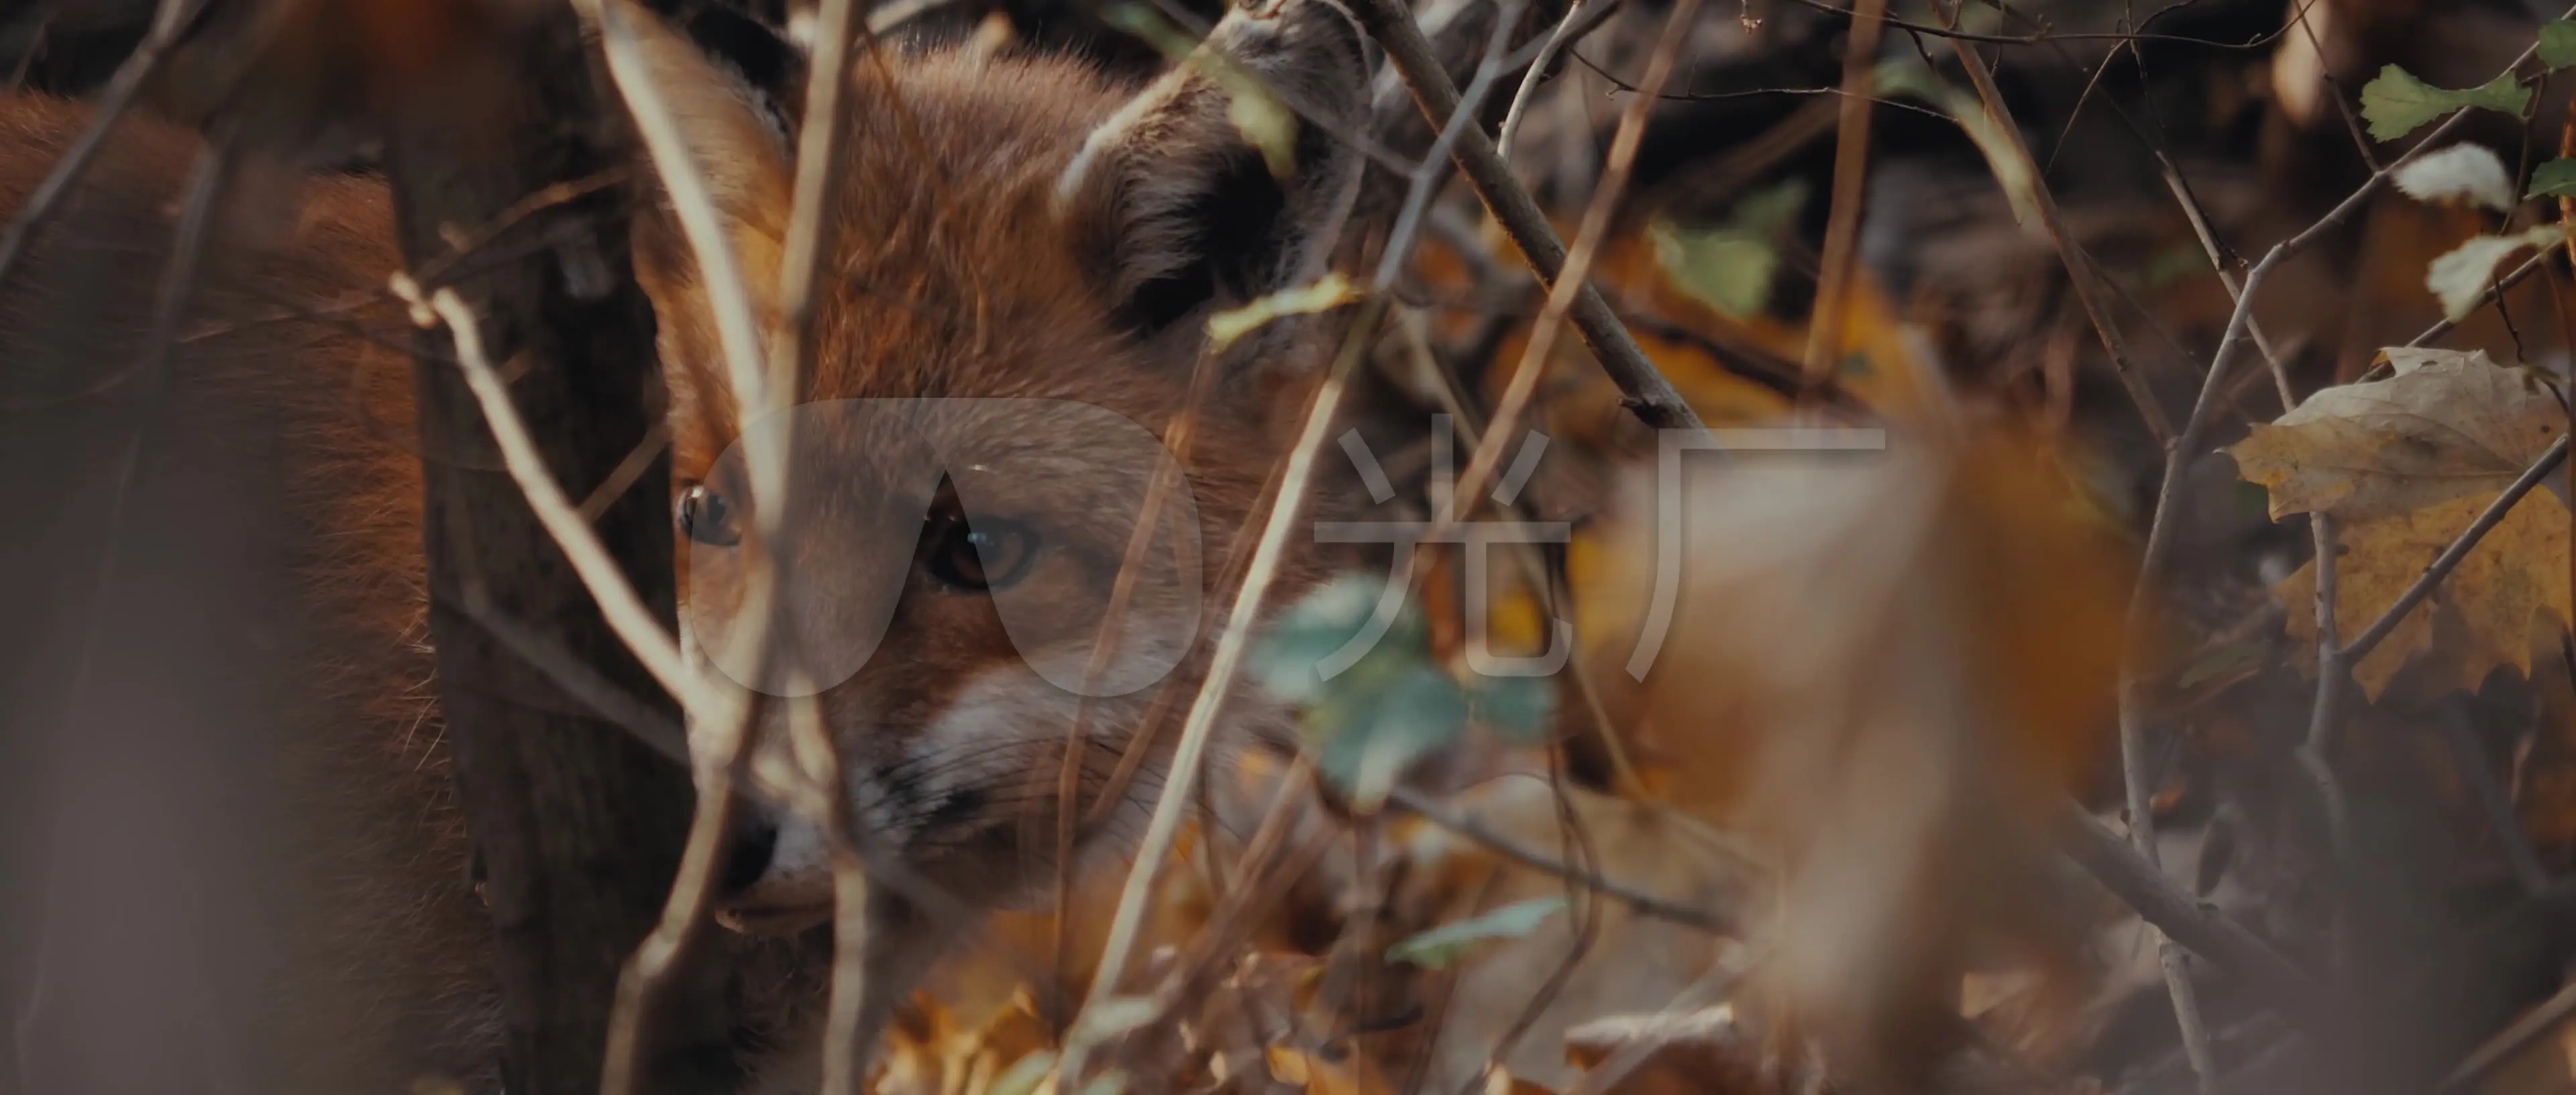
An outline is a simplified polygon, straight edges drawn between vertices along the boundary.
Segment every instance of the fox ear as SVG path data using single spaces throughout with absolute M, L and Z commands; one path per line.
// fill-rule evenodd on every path
M 1365 157 L 1351 144 L 1364 130 L 1369 91 L 1363 37 L 1351 16 L 1331 0 L 1278 0 L 1266 14 L 1232 9 L 1195 51 L 1091 133 L 1057 185 L 1058 209 L 1077 219 L 1126 326 L 1148 336 L 1214 303 L 1247 300 L 1321 275 L 1357 194 Z
M 631 0 L 608 0 L 618 5 L 625 24 L 635 29 L 654 83 L 670 106 L 696 170 L 727 228 L 755 303 L 771 300 L 793 191 L 786 138 L 777 120 L 763 108 L 760 96 L 741 75 L 721 67 L 683 33 Z M 658 183 L 645 191 L 654 199 L 636 223 L 637 259 L 642 274 L 664 285 L 688 285 L 697 282 L 696 262 L 671 208 L 668 187 Z M 637 158 L 646 171 L 652 167 L 639 148 Z

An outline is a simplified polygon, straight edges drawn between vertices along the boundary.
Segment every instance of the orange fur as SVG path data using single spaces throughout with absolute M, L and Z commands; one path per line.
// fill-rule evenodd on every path
M 274 552 L 280 682 L 267 690 L 268 782 L 284 816 L 274 909 L 289 958 L 260 1017 L 268 1091 L 390 1090 L 433 1068 L 480 1082 L 491 1059 L 485 926 L 465 882 L 466 845 L 446 781 L 424 620 L 420 463 L 416 445 L 403 321 L 378 288 L 397 267 L 387 194 L 372 181 L 313 182 L 289 239 L 263 250 L 217 249 L 173 360 L 175 452 L 197 454 Z M 1165 78 L 1145 122 L 1093 137 L 1135 94 L 1069 61 L 962 53 L 907 55 L 860 67 L 812 372 L 799 380 L 800 401 L 922 396 L 1070 400 L 1110 409 L 1159 436 L 1182 414 L 1206 312 L 1312 273 L 1337 234 L 1358 162 L 1333 140 L 1302 137 L 1297 178 L 1271 179 L 1195 69 Z M 820 700 L 844 749 L 854 799 L 888 828 L 907 864 L 977 908 L 1017 899 L 1050 863 L 1052 840 L 1024 848 L 1024 812 L 1051 816 L 1065 705 L 1010 691 L 1019 654 L 990 600 L 931 588 L 917 572 L 905 582 L 877 656 Z M 52 456 L 114 435 L 131 385 L 100 378 L 137 355 L 193 136 L 129 119 L 77 197 L 0 289 L 0 430 L 25 430 L 0 453 L 0 486 L 41 498 L 68 494 Z M 1241 342 L 1221 360 L 1188 467 L 1206 582 L 1215 582 L 1330 344 L 1320 319 L 1292 319 Z M 774 270 L 787 217 L 787 153 L 731 84 L 664 31 L 653 48 L 749 270 Z M 638 219 L 638 270 L 659 316 L 679 483 L 728 482 L 716 459 L 734 435 L 732 400 L 693 262 L 674 229 L 652 214 Z M 1221 31 L 1255 70 L 1298 78 L 1303 99 L 1362 110 L 1356 38 L 1323 0 L 1298 0 L 1283 17 L 1231 18 Z M 1132 496 L 1132 477 L 1046 459 L 1069 440 L 1038 429 L 985 438 L 995 456 L 1047 467 L 977 487 L 984 510 Z M 1031 603 L 1093 626 L 1125 535 L 1115 527 L 1050 529 L 1052 553 L 1030 579 Z M 90 114 L 72 103 L 0 99 L 0 209 L 16 210 Z M 917 569 L 910 542 L 831 543 L 826 521 L 786 543 L 823 602 L 878 594 L 833 583 Z M 1096 791 L 1157 692 L 1095 702 L 1082 786 Z M 811 439 L 845 474 L 806 484 L 827 511 L 873 498 L 869 436 Z M 50 584 L 81 552 L 52 542 L 3 593 L 50 605 L 47 622 L 75 616 L 77 582 Z M 897 915 L 888 983 L 900 990 L 962 925 Z M 728 613 L 738 596 L 720 559 L 699 552 L 691 613 Z M 937 741 L 973 703 L 1008 740 Z M 1290 562 L 1283 599 L 1319 573 L 1304 552 Z M 815 891 L 788 886 L 761 899 L 811 907 Z M 1151 795 L 1160 769 L 1151 763 L 1130 796 Z M 1162 686 L 1195 688 L 1195 659 Z M 753 295 L 774 314 L 774 286 L 758 276 Z M 1164 286 L 1148 307 L 1131 298 L 1145 282 Z M 1085 174 L 1065 175 L 1089 140 Z

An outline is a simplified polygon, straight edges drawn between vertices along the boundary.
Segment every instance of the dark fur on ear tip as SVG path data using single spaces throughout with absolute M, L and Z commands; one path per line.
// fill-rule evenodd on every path
M 1258 10 L 1236 9 L 1218 23 L 1201 47 L 1093 131 L 1060 179 L 1057 194 L 1071 215 L 1096 217 L 1103 277 L 1123 325 L 1150 338 L 1209 306 L 1256 297 L 1319 276 L 1356 198 L 1362 154 L 1353 145 L 1368 115 L 1365 39 L 1352 15 L 1330 0 L 1279 0 Z M 1278 101 L 1295 128 L 1285 156 L 1248 136 L 1234 98 L 1247 76 Z

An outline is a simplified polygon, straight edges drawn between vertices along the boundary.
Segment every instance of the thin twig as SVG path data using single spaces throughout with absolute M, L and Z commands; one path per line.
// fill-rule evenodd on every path
M 1596 290 L 1576 278 L 1578 294 L 1572 316 L 1584 340 L 1625 397 L 1624 404 L 1644 423 L 1653 428 L 1703 428 L 1694 410 L 1640 349 Z M 1542 283 L 1554 287 L 1566 267 L 1566 250 L 1545 216 L 1480 129 L 1470 126 L 1461 132 L 1455 158 L 1481 201 L 1502 225 Z M 1393 66 L 1435 129 L 1445 128 L 1459 110 L 1459 96 L 1419 27 L 1395 0 L 1354 0 L 1350 7 L 1384 48 Z
M 1161 521 L 1162 510 L 1172 489 L 1183 482 L 1193 452 L 1202 411 L 1214 385 L 1219 356 L 1203 347 L 1193 368 L 1181 411 L 1166 429 L 1162 442 L 1171 460 L 1158 463 L 1124 552 L 1085 670 L 1084 686 L 1069 724 L 1056 779 L 1056 907 L 1051 942 L 1053 968 L 1060 984 L 1070 984 L 1074 848 L 1082 822 L 1078 782 L 1089 745 L 1089 721 L 1099 680 L 1108 670 L 1110 657 L 1123 636 L 1124 621 Z M 1132 756 L 1140 763 L 1152 745 L 1147 734 L 1139 733 L 1127 743 L 1121 766 Z M 1104 787 L 1098 806 L 1105 810 L 1124 792 L 1124 786 Z M 1062 1016 L 1065 1001 L 1049 1000 L 1047 1014 Z
M 1302 849 L 1290 844 L 1300 813 L 1298 805 L 1312 797 L 1300 795 L 1312 773 L 1312 760 L 1302 752 L 1289 755 L 1258 826 L 1242 850 L 1236 885 L 1219 890 L 1217 902 L 1202 928 L 1194 934 L 1160 992 L 1163 999 L 1192 999 L 1220 969 L 1219 962 L 1247 930 L 1245 920 L 1257 911 L 1274 907 L 1280 889 L 1295 880 Z M 1318 849 L 1333 833 L 1320 827 L 1305 847 Z
M 2485 290 L 2467 314 L 2474 314 L 2476 308 L 2495 300 L 2505 291 L 2514 287 L 2534 273 L 2552 264 L 2555 254 L 2553 248 L 2541 248 L 2529 259 Z M 2459 321 L 2446 318 L 2438 321 L 2404 345 L 2410 348 L 2427 346 L 2455 329 Z M 2379 366 L 2364 375 L 2363 379 L 2378 379 L 2393 371 L 2387 366 Z
M 1835 357 L 1843 348 L 1847 301 L 1857 259 L 1861 222 L 1865 213 L 1873 102 L 1879 45 L 1884 26 L 1885 0 L 1856 0 L 1852 29 L 1845 43 L 1843 83 L 1827 225 L 1815 295 L 1802 360 L 1802 378 L 1797 399 L 1802 405 L 1812 400 L 1817 389 L 1838 371 Z
M 1630 178 L 1655 96 L 1672 76 L 1701 0 L 1676 0 L 1649 60 L 1639 94 L 1624 107 L 1601 178 L 1579 224 L 1574 243 L 1536 321 L 1486 431 L 1454 485 L 1447 509 L 1423 538 L 1425 543 L 1440 543 L 1476 504 L 1499 468 L 1509 442 L 1515 438 L 1570 312 L 1580 312 L 1580 301 L 1599 299 L 1587 283 L 1590 269 L 1610 233 L 1613 214 Z M 1387 0 L 1363 0 L 1374 5 Z
M 872 1020 L 892 1002 L 869 998 L 870 910 L 869 876 L 859 848 L 849 796 L 840 792 L 841 756 L 821 710 L 818 690 L 802 680 L 796 696 L 788 701 L 790 737 L 810 780 L 828 788 L 822 824 L 828 841 L 827 857 L 833 892 L 833 949 L 822 1051 L 821 1095 L 860 1095 L 878 1028 Z M 892 984 L 881 986 L 879 992 L 901 991 Z
M 1084 1006 L 1087 1011 L 1112 995 L 1140 935 L 1157 869 L 1168 856 L 1205 758 L 1217 716 L 1249 646 L 1250 632 L 1271 584 L 1276 580 L 1294 519 L 1304 499 L 1320 449 L 1339 408 L 1350 375 L 1385 314 L 1387 297 L 1377 294 L 1364 303 L 1327 375 L 1315 392 L 1254 551 L 1213 652 L 1207 675 L 1188 711 L 1167 778 L 1126 881 Z M 1061 1088 L 1076 1089 L 1090 1045 L 1078 1021 L 1060 1063 Z
M 2326 758 L 2325 741 L 2335 718 L 2335 702 L 2344 665 L 2335 651 L 2336 543 L 2332 521 L 2318 513 L 2311 524 L 2313 550 L 2317 563 L 2317 611 L 2320 676 L 2307 737 L 2297 751 L 2299 765 L 2318 790 L 2338 865 L 2348 863 L 2349 841 L 2343 789 Z M 2155 149 L 2160 171 L 2187 217 L 2223 288 L 2237 307 L 2246 307 L 2246 299 L 2224 257 L 2225 253 L 2206 214 L 2175 165 L 2162 149 Z M 2204 1023 L 2198 1020 L 2196 1005 L 2191 1019 L 2182 1022 L 2186 1054 L 2203 1091 L 2210 1090 L 2215 1062 Z M 2296 407 L 2296 397 L 2285 365 L 2262 330 L 2249 314 L 2245 326 L 2266 364 L 2285 412 Z M 2170 987 L 2176 994 L 2177 1008 L 2191 989 L 2186 968 L 2164 954 Z M 2160 944 L 2169 952 L 2173 942 L 2168 938 Z
M 1407 349 L 1464 440 L 1471 446 L 1479 444 L 1486 425 L 1481 410 L 1467 399 L 1464 385 L 1453 370 L 1432 351 L 1421 312 L 1409 311 L 1400 317 L 1399 327 Z M 1574 679 L 1578 695 L 1611 763 L 1614 788 L 1643 797 L 1648 793 L 1614 725 L 1587 658 L 1570 657 L 1563 670 Z M 1549 565 L 1531 543 L 1513 543 L 1509 552 L 1532 589 L 1540 596 L 1549 619 L 1566 619 L 1573 599 L 1561 568 Z M 1514 521 L 1527 522 L 1534 518 L 1517 499 L 1497 506 Z
M 2381 168 L 2307 229 L 2272 247 L 2247 274 L 2200 391 L 2179 435 L 2168 442 L 2156 502 L 2124 621 L 2124 647 L 2119 673 L 2119 736 L 2130 840 L 2150 868 L 2158 866 L 2152 807 L 2151 764 L 2144 725 L 2150 705 L 2152 609 L 2170 564 L 2182 507 L 2178 503 L 2187 468 L 2205 438 L 2232 365 L 2244 342 L 2263 285 L 2284 260 L 2321 240 L 2361 209 L 2398 170 L 2465 123 L 2467 110 L 2454 113 L 2411 150 Z M 2191 1011 L 2188 977 L 2168 976 L 2175 988 L 2178 1011 Z
M 1452 1095 L 1478 1095 L 1501 1062 L 1510 1056 L 1563 991 L 1598 940 L 1603 914 L 1596 892 L 1570 877 L 1565 881 L 1569 946 L 1491 1049 L 1477 1074 L 1457 1089 Z M 1569 866 L 1587 875 L 1596 875 L 1601 860 L 1587 824 L 1566 791 L 1562 749 L 1548 751 L 1547 782 L 1563 846 L 1572 853 Z
M 2011 153 L 2030 177 L 2032 198 L 2042 227 L 2056 249 L 2067 272 L 2068 283 L 2109 356 L 2114 372 L 2145 420 L 2152 436 L 2161 445 L 2173 439 L 2173 424 L 2130 357 L 2111 314 L 2101 301 L 2092 271 L 2064 226 L 2062 214 L 1986 65 L 1970 43 L 1954 38 L 1952 44 L 1994 127 L 2008 139 Z
M 1742 925 L 1714 911 L 1670 901 L 1592 871 L 1582 870 L 1453 812 L 1417 790 L 1400 785 L 1389 792 L 1388 803 L 1435 826 L 1465 838 L 1507 860 L 1578 885 L 1627 905 L 1638 914 L 1718 935 L 1737 935 Z
M 2453 761 L 2470 793 L 2484 813 L 2509 868 L 2528 896 L 2540 897 L 2549 891 L 2551 880 L 2517 814 L 2516 808 L 2492 770 L 2492 763 L 2476 737 L 2475 730 L 2461 704 L 2454 702 L 2444 705 L 2439 732 L 2452 752 Z
M 1509 163 L 1522 122 L 1559 53 L 1581 37 L 1589 29 L 1604 24 L 1609 11 L 1617 6 L 1620 0 L 1573 0 L 1565 16 L 1543 41 L 1537 54 L 1523 74 L 1497 133 L 1495 144 L 1498 156 Z M 1498 28 L 1497 39 L 1505 37 Z
M 572 0 L 575 7 L 598 33 L 611 76 L 633 119 L 699 267 L 732 385 L 745 422 L 785 407 L 792 396 L 792 383 L 782 383 L 767 367 L 758 319 L 736 253 L 706 181 L 702 178 L 676 112 L 659 87 L 630 20 L 643 16 L 627 7 L 631 0 Z M 752 497 L 750 512 L 759 531 L 773 543 L 784 505 L 758 505 L 760 499 L 783 500 L 788 449 L 783 419 L 744 437 Z
M 645 1025 L 662 988 L 675 974 L 708 913 L 737 797 L 737 784 L 728 772 L 718 779 L 692 765 L 699 775 L 692 820 L 668 897 L 654 927 L 620 969 L 603 1057 L 601 1089 L 604 1095 L 625 1095 L 637 1091 L 644 1071 Z M 720 762 L 705 767 L 722 772 L 738 760 L 741 748 L 737 745 Z M 748 733 L 735 733 L 732 742 L 748 741 Z M 688 760 L 683 742 L 683 763 Z
M 2229 43 L 2171 35 L 2149 34 L 2141 32 L 2079 32 L 2014 35 L 1980 34 L 1889 17 L 1887 26 L 1913 34 L 1976 43 L 2013 46 L 2039 45 L 2052 42 L 2103 41 L 2123 42 L 2158 41 L 2229 50 L 2248 50 L 2264 48 L 2287 32 L 2287 26 L 2242 43 Z M 1819 0 L 1788 0 L 1803 7 L 1846 18 L 1853 17 L 1854 11 Z
M 2564 434 L 2512 483 L 2434 560 L 2411 586 L 2361 634 L 2339 651 L 2339 660 L 2346 665 L 2357 664 L 2390 634 L 2409 612 L 2422 603 L 2483 538 L 2507 517 L 2514 506 L 2567 459 L 2570 439 Z
M 2265 994 L 2292 1015 L 2314 1013 L 2326 1000 L 2321 987 L 2308 974 L 2249 931 L 2213 907 L 2201 903 L 2179 889 L 2162 871 L 2072 801 L 2063 801 L 2059 811 L 2060 846 L 2063 852 L 2162 934 L 2225 970 L 2263 987 Z
M 2317 630 L 2318 673 L 2307 731 L 2300 745 L 2294 750 L 2296 762 L 2318 793 L 2337 883 L 2347 878 L 2353 855 L 2346 799 L 2328 758 L 2349 665 L 2338 646 L 2336 615 L 2339 581 L 2338 553 L 2335 523 L 2330 515 L 2320 512 L 2310 514 L 2314 552 L 2314 617 Z M 2343 944 L 2350 942 L 2342 930 L 2343 916 L 2339 891 L 2331 915 L 2329 952 L 2338 956 L 2331 966 L 2340 969 Z
M 1464 106 L 1452 92 L 1448 117 L 1424 166 L 1410 174 L 1407 196 L 1372 281 L 1371 292 L 1311 407 L 1297 444 L 1290 453 L 1267 519 L 1204 681 L 1186 717 L 1170 775 L 1150 818 L 1144 843 L 1123 891 L 1085 1009 L 1107 996 L 1133 947 L 1155 870 L 1171 843 L 1183 802 L 1188 801 L 1217 709 L 1241 661 L 1251 620 L 1277 568 L 1288 525 L 1302 499 L 1315 456 L 1328 430 L 1347 379 L 1388 309 L 1392 286 L 1412 248 L 1444 145 L 1485 139 L 1472 122 L 1475 108 L 1500 72 L 1504 41 L 1513 21 L 1507 12 L 1499 20 Z M 1069 1082 L 1079 1079 L 1089 1040 L 1078 1033 L 1068 1043 L 1060 1074 Z M 1408 16 L 1399 19 L 1427 55 L 1428 46 Z
M 1499 76 L 1510 36 L 1526 5 L 1525 0 L 1498 0 L 1497 16 L 1483 56 L 1461 98 L 1461 102 L 1409 178 L 1408 187 L 1373 279 L 1379 292 L 1391 288 L 1409 255 L 1433 193 L 1433 183 L 1446 167 L 1453 148 L 1469 130 L 1475 128 L 1482 104 Z
M 23 255 L 34 233 L 84 174 L 145 82 L 164 60 L 168 51 L 201 8 L 202 0 L 161 0 L 145 37 L 121 64 L 94 103 L 91 120 L 30 195 L 27 204 L 0 234 L 0 280 L 4 280 L 17 260 Z
M 416 282 L 429 289 L 449 284 L 448 275 L 461 272 L 456 268 L 514 227 L 541 212 L 608 188 L 625 184 L 631 177 L 630 169 L 618 165 L 584 178 L 551 184 L 520 198 L 474 231 L 449 236 L 450 254 L 419 266 L 412 274 Z M 363 302 L 372 303 L 382 297 L 371 293 Z
M 852 48 L 860 34 L 874 31 L 859 15 L 865 0 L 822 0 L 798 139 L 792 206 L 778 280 L 781 312 L 773 366 L 786 370 L 783 382 L 773 376 L 773 401 L 783 406 L 812 371 L 817 345 L 815 329 L 836 219 L 831 215 L 842 172 L 840 149 L 847 127 Z M 821 1088 L 822 1095 L 859 1095 L 876 1031 L 862 1029 L 872 1009 L 867 999 L 868 883 L 848 796 L 842 790 L 840 753 L 811 689 L 800 688 L 789 709 L 792 742 L 808 768 L 806 776 L 823 789 L 823 817 L 834 896 L 834 951 L 824 1036 Z M 775 597 L 789 555 L 770 531 L 764 560 L 774 574 L 761 593 Z M 782 468 L 772 508 L 783 511 L 786 486 Z M 736 375 L 737 395 L 746 407 L 756 399 Z M 728 744 L 735 750 L 746 748 L 747 731 Z M 752 421 L 747 413 L 741 427 L 748 432 Z
M 601 717 L 615 723 L 673 763 L 687 768 L 692 762 L 684 727 L 608 678 L 593 665 L 576 656 L 558 642 L 501 611 L 480 583 L 462 588 L 457 604 L 462 613 L 492 636 L 513 655 L 535 667 L 556 686 Z
M 2476 1048 L 2445 1078 L 2437 1090 L 2446 1092 L 2463 1090 L 2532 1042 L 2557 1029 L 2563 1021 L 2576 1012 L 2576 982 L 2571 982 L 2548 1000 L 2520 1017 Z
M 1729 989 L 1746 973 L 1769 957 L 1768 949 L 1745 956 L 1738 962 L 1721 962 L 1678 992 L 1654 1014 L 1667 1016 L 1695 1012 L 1723 998 Z M 1648 1038 L 1637 1038 L 1586 1070 L 1569 1090 L 1569 1095 L 1602 1095 L 1617 1090 L 1619 1083 L 1652 1058 L 1665 1045 Z
M 741 704 L 688 669 L 671 634 L 665 632 L 546 468 L 530 434 L 485 354 L 472 313 L 451 289 L 440 289 L 424 298 L 409 276 L 397 274 L 392 280 L 395 294 L 413 305 L 416 321 L 446 322 L 455 341 L 458 363 L 489 425 L 505 467 L 602 612 L 603 618 L 658 684 L 678 701 L 694 726 L 734 726 Z M 749 774 L 759 791 L 797 803 L 811 800 L 796 774 L 775 761 L 759 760 Z
M 746 593 L 734 633 L 748 636 L 748 663 L 765 669 L 785 557 L 773 548 L 783 543 L 793 417 L 782 413 L 794 398 L 795 377 L 778 377 L 765 353 L 752 297 L 718 207 L 674 109 L 657 82 L 631 19 L 652 17 L 631 8 L 631 0 L 571 0 L 575 9 L 599 35 L 603 57 L 691 247 L 716 325 L 735 404 L 751 497 L 745 500 L 759 546 L 746 573 Z M 757 702 L 703 710 L 734 716 L 722 722 L 708 722 L 698 706 L 684 702 L 693 725 L 723 735 L 715 752 L 728 760 L 724 771 L 739 769 Z M 786 798 L 818 819 L 831 817 L 838 794 L 814 787 Z M 799 174 L 795 196 L 804 224 L 819 232 L 821 195 Z M 796 777 L 783 763 L 762 758 L 754 767 L 775 769 L 765 791 Z M 815 236 L 787 241 L 811 263 L 822 249 Z M 675 673 L 694 678 L 685 665 L 678 664 L 674 645 Z M 692 681 L 691 686 L 713 696 L 714 689 Z

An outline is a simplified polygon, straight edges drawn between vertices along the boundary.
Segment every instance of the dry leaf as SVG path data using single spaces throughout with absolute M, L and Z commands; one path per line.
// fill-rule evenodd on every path
M 2420 156 L 2397 168 L 2391 180 L 2398 189 L 2416 199 L 2437 204 L 2464 202 L 2501 212 L 2510 212 L 2516 204 L 2514 182 L 2502 161 L 2489 148 L 2473 143 L 2460 143 Z
M 1773 981 L 1794 1022 L 1824 1037 L 1838 1072 L 1907 1076 L 1935 1046 L 1973 949 L 2018 933 L 2045 953 L 2048 915 L 2050 853 L 2037 818 L 2104 738 L 2129 571 L 2119 539 L 2059 473 L 2055 454 L 2010 431 L 1984 427 L 1935 438 L 1892 436 L 1888 453 L 1763 454 L 1690 472 L 1681 495 L 1681 576 L 1669 636 L 1645 679 L 1642 710 L 1655 746 L 1676 760 L 1675 801 L 1772 843 L 1786 869 Z M 1641 503 L 1631 510 L 1601 601 L 1625 610 L 1594 633 L 1614 667 L 1654 602 L 1655 510 Z
M 2246 479 L 2269 488 L 2274 518 L 2300 512 L 2329 514 L 2339 521 L 2337 631 L 2347 643 L 2384 613 L 2442 551 L 2567 429 L 2567 415 L 2556 395 L 2527 371 L 2497 366 L 2481 353 L 2390 354 L 2398 373 L 2386 380 L 2326 388 L 2230 450 Z M 2553 493 L 2534 490 L 2354 672 L 2366 695 L 2376 701 L 2404 665 L 2433 648 L 2437 618 L 2448 616 L 2459 635 L 2430 687 L 2475 689 L 2499 665 L 2528 673 L 2535 616 L 2545 610 L 2563 625 L 2569 619 L 2568 512 Z M 2314 562 L 2279 586 L 2290 635 L 2304 646 L 2314 647 Z
M 2467 316 L 2499 281 L 2499 265 L 2528 248 L 2547 248 L 2561 240 L 2561 228 L 2556 225 L 2542 225 L 2513 236 L 2477 235 L 2432 261 L 2427 270 L 2426 285 L 2441 301 L 2446 318 L 2455 322 Z

